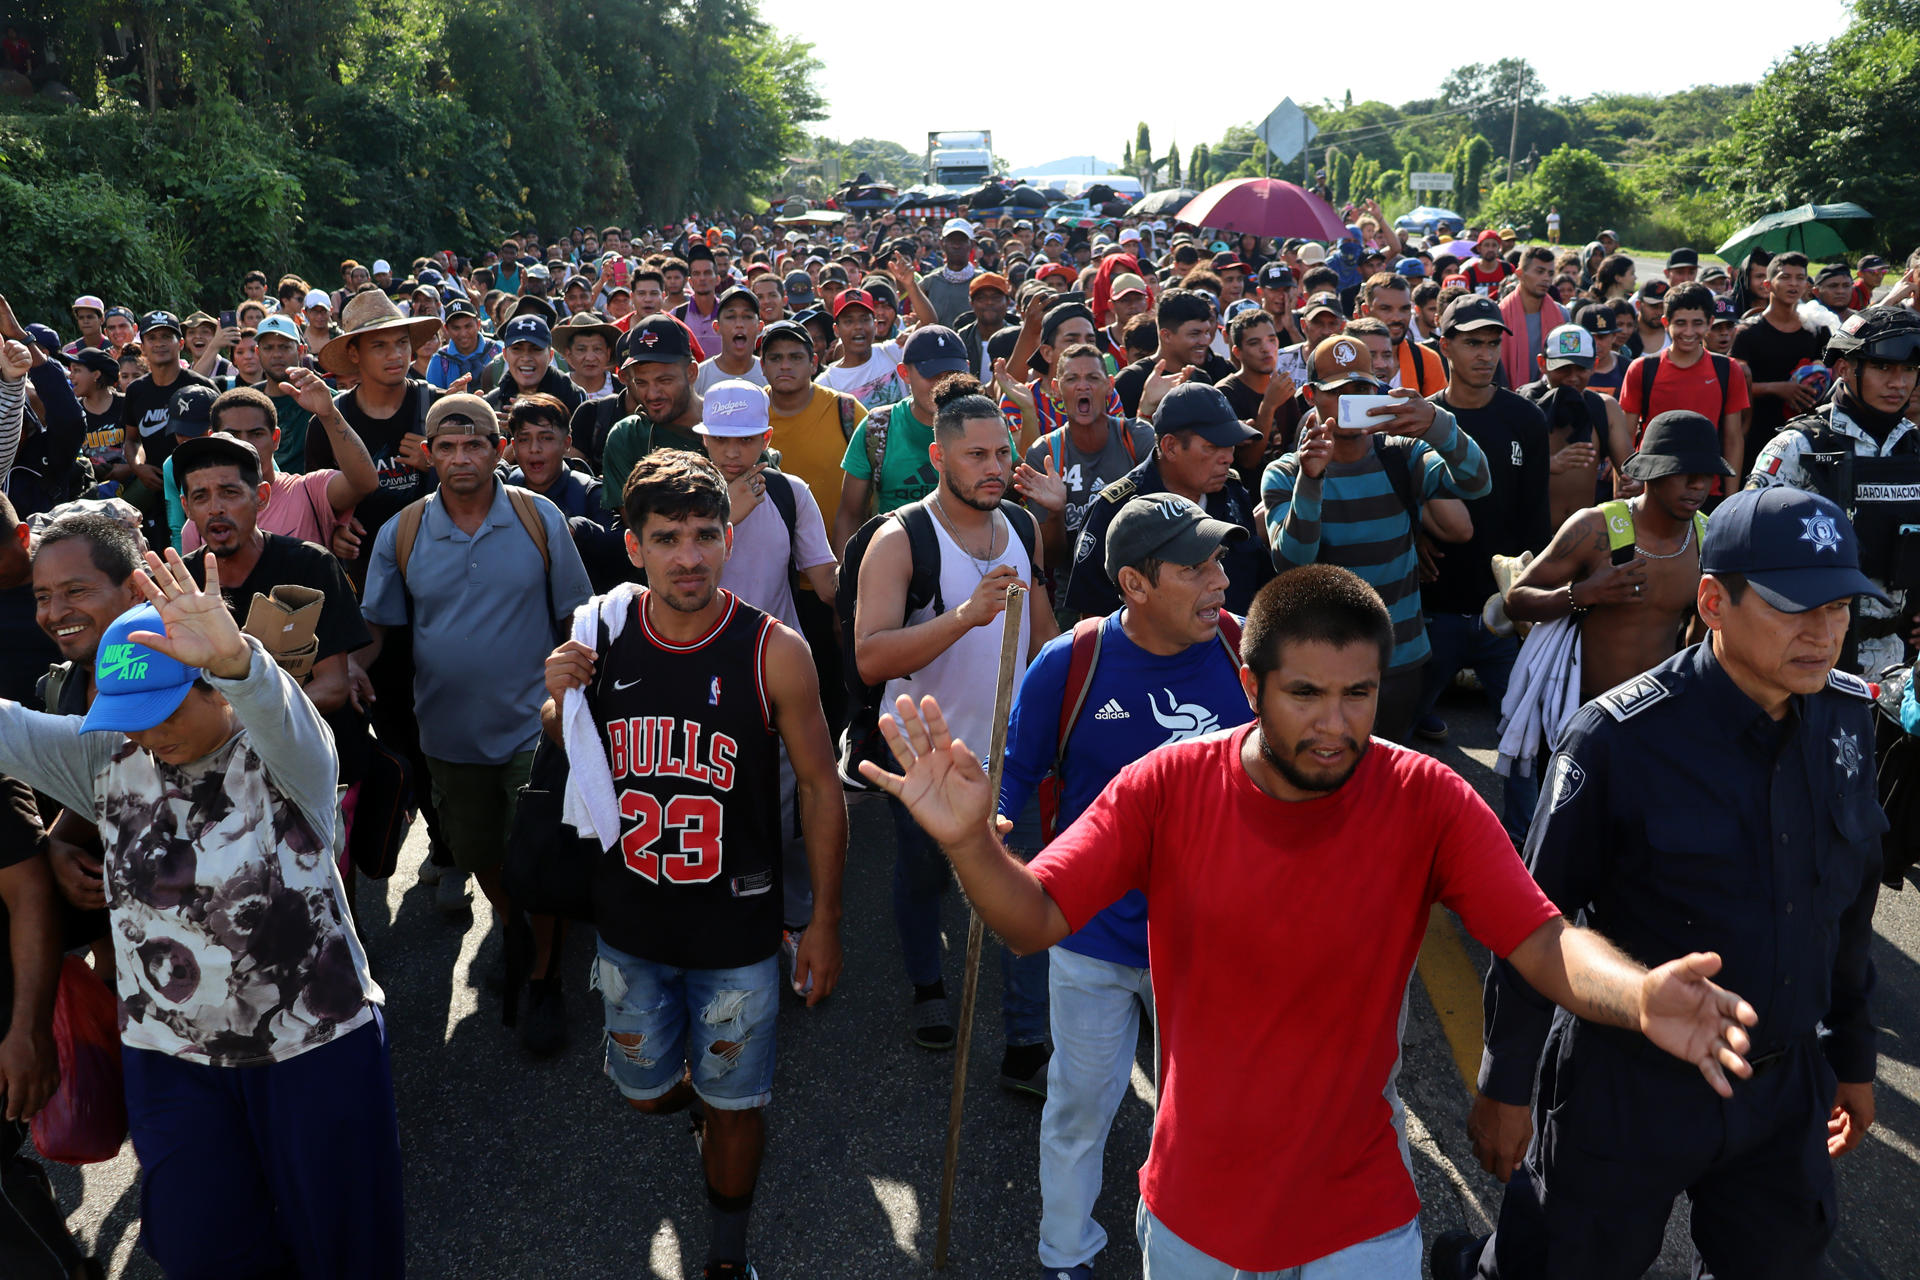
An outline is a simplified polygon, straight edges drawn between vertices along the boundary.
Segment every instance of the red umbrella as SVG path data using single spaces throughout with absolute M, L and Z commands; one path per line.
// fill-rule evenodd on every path
M 1346 236 L 1345 226 L 1328 203 L 1296 184 L 1271 178 L 1239 178 L 1215 184 L 1187 203 L 1176 216 L 1178 220 L 1192 225 L 1270 237 L 1293 237 L 1336 242 Z

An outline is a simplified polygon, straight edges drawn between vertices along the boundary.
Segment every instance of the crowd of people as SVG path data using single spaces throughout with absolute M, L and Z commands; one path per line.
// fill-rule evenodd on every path
M 555 959 L 570 916 L 592 926 L 607 1078 L 635 1110 L 693 1117 L 709 1206 L 706 1276 L 753 1277 L 749 1228 L 783 1019 L 832 996 L 841 967 L 842 902 L 850 793 L 889 808 L 901 1034 L 937 1053 L 960 1038 L 939 911 L 951 871 L 1001 941 L 1000 1085 L 1042 1100 L 1037 1265 L 1053 1280 L 1090 1278 L 1108 1238 L 1092 1212 L 1143 1021 L 1157 1030 L 1159 1104 L 1135 1225 L 1149 1278 L 1419 1276 L 1424 1247 L 1397 1084 L 1410 972 L 1433 903 L 1446 903 L 1495 954 L 1472 1146 L 1507 1189 L 1495 1236 L 1432 1241 L 1434 1275 L 1639 1276 L 1653 1260 L 1672 1201 L 1687 1192 L 1702 1264 L 1720 1276 L 1810 1275 L 1835 1227 L 1831 1163 L 1873 1123 L 1870 920 L 1886 862 L 1875 758 L 1898 750 L 1920 575 L 1920 270 L 1758 252 L 1729 268 L 1682 247 L 1644 281 L 1610 232 L 1577 251 L 1480 228 L 1467 258 L 1437 251 L 1368 204 L 1336 242 L 1214 234 L 1164 221 L 851 217 L 828 229 L 749 216 L 511 236 L 483 250 L 339 263 L 337 282 L 246 270 L 217 314 L 102 293 L 57 316 L 0 316 L 0 782 L 5 784 L 0 965 L 0 1261 L 17 1277 L 93 1275 L 22 1143 L 56 1083 L 55 991 L 91 972 L 118 992 L 127 1126 L 143 1172 L 141 1242 L 168 1276 L 395 1276 L 404 1268 L 401 1162 L 381 990 L 353 921 L 356 881 L 385 875 L 411 822 L 426 829 L 425 892 L 456 923 L 480 892 L 509 941 L 500 1010 L 527 1054 L 557 1054 L 580 982 Z M 1498 814 L 1431 753 L 1461 687 L 1500 708 Z M 586 846 L 581 910 L 568 911 L 511 873 Z M 1004 642 L 1018 674 L 998 796 L 983 769 Z M 999 625 L 1016 587 L 1028 594 L 1017 634 Z

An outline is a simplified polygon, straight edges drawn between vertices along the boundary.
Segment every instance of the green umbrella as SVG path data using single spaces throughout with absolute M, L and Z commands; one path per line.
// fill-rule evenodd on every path
M 1734 234 L 1716 252 L 1728 263 L 1738 263 L 1757 247 L 1773 253 L 1798 250 L 1817 262 L 1843 260 L 1849 248 L 1865 248 L 1869 241 L 1872 215 L 1856 203 L 1844 202 L 1832 204 L 1810 204 L 1766 215 Z

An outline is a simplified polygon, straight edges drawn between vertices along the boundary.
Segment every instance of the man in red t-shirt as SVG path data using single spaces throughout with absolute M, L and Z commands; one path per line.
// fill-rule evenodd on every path
M 900 800 L 946 852 L 983 921 L 1021 954 L 1053 945 L 1133 888 L 1145 893 L 1161 1047 L 1160 1104 L 1137 1217 L 1145 1280 L 1224 1280 L 1239 1271 L 1273 1271 L 1336 1257 L 1340 1273 L 1418 1280 L 1421 1270 L 1419 1202 L 1392 1125 L 1386 1090 L 1395 1061 L 1401 1003 L 1433 902 L 1443 902 L 1532 985 L 1584 1019 L 1637 1030 L 1701 1071 L 1721 1096 L 1732 1096 L 1725 1072 L 1743 1075 L 1753 1008 L 1709 981 L 1719 957 L 1693 954 L 1648 972 L 1593 931 L 1568 925 L 1529 877 L 1492 812 L 1460 777 L 1430 757 L 1370 738 L 1382 670 L 1392 650 L 1392 621 L 1375 591 L 1346 569 L 1314 564 L 1276 577 L 1255 598 L 1243 633 L 1241 683 L 1258 716 L 1254 724 L 1164 746 L 1126 768 L 1066 832 L 1027 866 L 1010 854 L 990 827 L 993 803 L 979 759 L 951 734 L 935 699 L 901 699 L 881 725 L 905 776 L 862 763 L 863 774 Z
M 1715 482 L 1715 494 L 1739 489 L 1745 460 L 1744 421 L 1752 400 L 1741 361 L 1709 353 L 1704 345 L 1715 314 L 1715 297 L 1705 285 L 1690 283 L 1673 288 L 1667 295 L 1664 322 L 1669 344 L 1656 356 L 1641 356 L 1629 366 L 1621 389 L 1620 405 L 1632 421 L 1636 448 L 1646 422 L 1670 409 L 1697 412 L 1719 426 L 1722 455 L 1733 469 L 1735 479 Z M 1649 376 L 1652 380 L 1652 397 L 1646 393 Z
M 1503 246 L 1499 231 L 1489 228 L 1480 233 L 1475 245 L 1476 259 L 1464 271 L 1468 288 L 1473 292 L 1486 296 L 1498 297 L 1499 286 L 1515 269 L 1501 257 Z

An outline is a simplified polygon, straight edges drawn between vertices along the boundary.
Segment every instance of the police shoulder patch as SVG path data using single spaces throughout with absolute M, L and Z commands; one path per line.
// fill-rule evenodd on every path
M 1866 700 L 1872 700 L 1873 694 L 1870 684 L 1860 677 L 1837 669 L 1830 670 L 1827 683 L 1828 688 Z
M 1642 674 L 1619 685 L 1595 699 L 1616 722 L 1623 722 L 1641 713 L 1651 706 L 1671 696 L 1671 690 L 1650 674 Z
M 1102 500 L 1116 505 L 1123 504 L 1137 493 L 1137 484 L 1131 477 L 1123 477 L 1104 486 L 1097 496 Z

